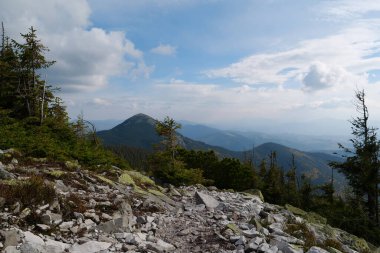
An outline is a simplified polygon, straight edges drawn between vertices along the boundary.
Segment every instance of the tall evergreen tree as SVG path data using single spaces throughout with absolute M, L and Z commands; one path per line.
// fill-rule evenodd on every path
M 293 153 L 292 156 L 292 161 L 290 170 L 286 173 L 286 182 L 287 198 L 287 202 L 293 205 L 298 206 L 300 205 L 299 201 L 298 190 L 298 186 L 296 172 L 296 168 L 295 157 Z
M 350 154 L 343 163 L 331 163 L 332 166 L 345 174 L 357 198 L 363 202 L 366 207 L 369 220 L 374 222 L 379 225 L 378 195 L 379 173 L 379 167 L 380 163 L 378 158 L 379 154 L 380 146 L 376 133 L 376 129 L 368 125 L 369 114 L 365 99 L 365 94 L 364 90 L 356 91 L 355 97 L 356 99 L 356 110 L 359 115 L 351 120 L 352 128 L 352 134 L 354 137 L 350 140 L 354 149 L 353 151 L 340 145 L 340 147 Z
M 24 43 L 20 43 L 14 40 L 12 42 L 14 46 L 18 60 L 18 69 L 17 69 L 19 80 L 18 79 L 17 95 L 22 98 L 25 112 L 28 116 L 34 116 L 42 118 L 46 115 L 41 115 L 41 111 L 43 110 L 44 106 L 53 100 L 53 95 L 51 89 L 41 77 L 40 71 L 49 67 L 54 64 L 54 61 L 48 61 L 44 55 L 48 50 L 37 37 L 35 28 L 31 27 L 28 33 L 21 35 L 25 42 Z

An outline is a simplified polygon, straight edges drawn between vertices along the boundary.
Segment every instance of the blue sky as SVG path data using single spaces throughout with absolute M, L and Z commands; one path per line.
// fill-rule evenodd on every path
M 10 36 L 16 36 L 32 25 L 36 27 L 44 44 L 50 48 L 49 56 L 58 62 L 46 73 L 50 83 L 60 85 L 71 118 L 82 112 L 87 119 L 124 119 L 141 112 L 160 119 L 167 115 L 179 120 L 186 120 L 231 129 L 318 134 L 336 134 L 349 133 L 351 125 L 346 121 L 356 114 L 353 104 L 354 90 L 364 88 L 367 93 L 367 102 L 373 124 L 380 124 L 380 1 L 328 0 L 324 1 L 282 0 L 126 0 L 37 0 L 33 1 L 3 0 L 0 4 L 0 16 Z

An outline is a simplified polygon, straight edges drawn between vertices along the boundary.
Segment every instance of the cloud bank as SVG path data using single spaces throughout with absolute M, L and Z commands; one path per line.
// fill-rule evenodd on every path
M 51 50 L 48 58 L 58 61 L 48 72 L 48 81 L 62 87 L 63 91 L 76 90 L 93 90 L 107 85 L 110 77 L 115 76 L 123 76 L 131 78 L 148 77 L 154 69 L 144 64 L 143 52 L 136 48 L 133 42 L 126 38 L 126 33 L 119 31 L 109 31 L 93 26 L 90 20 L 91 10 L 87 0 L 43 0 L 33 1 L 11 0 L 2 0 L 0 4 L 0 15 L 5 25 L 7 34 L 11 37 L 17 37 L 19 33 L 26 33 L 29 26 L 34 26 L 37 30 L 37 34 L 41 39 L 43 44 Z

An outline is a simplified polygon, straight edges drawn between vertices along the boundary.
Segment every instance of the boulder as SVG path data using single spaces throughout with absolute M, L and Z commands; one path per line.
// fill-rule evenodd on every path
M 0 179 L 5 179 L 5 180 L 9 179 L 13 179 L 17 177 L 12 173 L 8 172 L 3 164 L 0 161 Z
M 69 252 L 74 253 L 95 253 L 99 252 L 104 251 L 110 248 L 112 244 L 108 242 L 89 241 L 88 242 L 81 244 L 74 244 L 69 250 Z
M 315 246 L 311 247 L 307 252 L 308 253 L 329 253 L 329 252 L 319 247 Z
M 47 213 L 41 216 L 41 221 L 46 225 L 57 225 L 61 223 L 62 221 L 62 215 L 60 214 L 48 212 Z
M 278 240 L 275 238 L 274 238 L 270 240 L 270 244 L 271 246 L 275 246 L 284 253 L 303 253 L 303 251 L 302 247 L 299 247 L 284 241 Z
M 17 248 L 16 246 L 9 246 L 5 248 L 3 252 L 6 253 L 20 253 L 22 252 L 18 249 Z
M 21 236 L 20 231 L 15 229 L 11 229 L 11 230 L 4 231 L 0 231 L 0 235 L 4 238 L 4 248 L 6 248 L 9 246 L 17 246 L 21 241 Z
M 214 209 L 219 205 L 219 201 L 218 201 L 213 197 L 211 196 L 197 191 L 195 194 L 196 204 L 203 204 L 208 208 Z
M 69 247 L 69 244 L 67 244 L 49 239 L 44 240 L 40 237 L 28 231 L 24 233 L 24 241 L 20 248 L 21 252 L 22 253 L 65 253 Z

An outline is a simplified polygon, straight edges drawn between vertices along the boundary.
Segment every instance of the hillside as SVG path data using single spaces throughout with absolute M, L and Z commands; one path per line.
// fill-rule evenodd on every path
M 330 155 L 322 153 L 304 152 L 275 143 L 265 143 L 255 148 L 255 163 L 257 164 L 263 159 L 267 159 L 269 162 L 269 154 L 274 151 L 277 156 L 277 162 L 286 172 L 291 167 L 292 155 L 294 155 L 295 160 L 295 164 L 297 168 L 297 174 L 299 178 L 302 174 L 306 174 L 311 179 L 314 184 L 318 184 L 325 183 L 331 180 L 331 168 L 328 164 L 333 161 L 341 161 L 340 157 Z M 334 172 L 335 182 L 336 186 L 340 189 L 343 187 L 345 180 L 343 175 L 337 172 Z
M 29 160 L 11 149 L 0 151 L 0 238 L 0 251 L 7 253 L 46 253 L 153 252 L 157 253 L 174 252 L 221 252 L 225 253 L 242 252 L 281 252 L 304 253 L 349 252 L 374 252 L 377 248 L 364 240 L 328 224 L 326 218 L 311 212 L 307 212 L 289 205 L 281 206 L 266 203 L 258 190 L 253 193 L 243 192 L 222 191 L 214 187 L 207 188 L 201 185 L 163 188 L 155 184 L 151 179 L 136 171 L 128 171 L 117 168 L 90 171 L 83 169 L 79 170 L 80 165 L 54 163 L 36 160 Z

